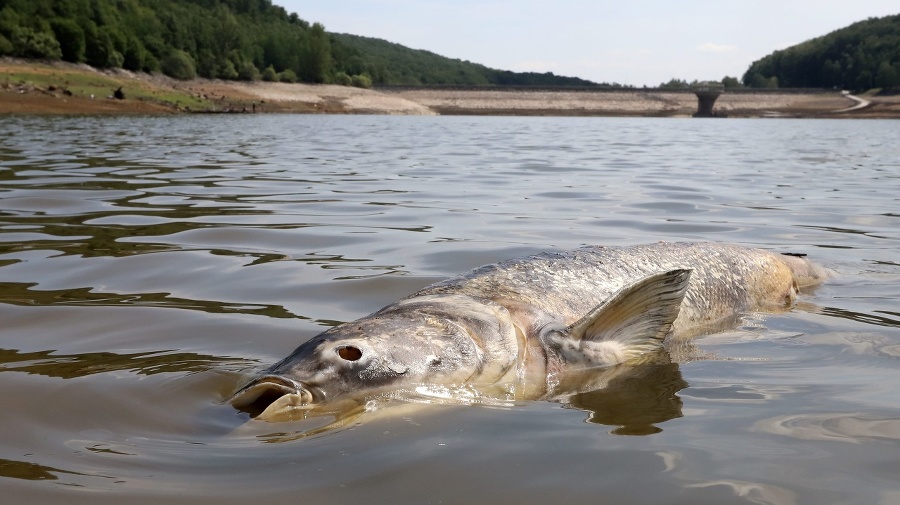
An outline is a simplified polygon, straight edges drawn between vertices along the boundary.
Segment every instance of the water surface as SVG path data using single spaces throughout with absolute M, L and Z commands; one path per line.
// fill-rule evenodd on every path
M 309 503 L 900 503 L 900 175 L 900 143 L 892 121 L 741 120 L 319 116 L 263 116 L 146 118 L 2 118 L 0 133 L 0 428 L 0 490 L 18 503 L 239 503 L 272 499 Z M 696 340 L 699 359 L 652 367 L 614 389 L 583 394 L 567 408 L 551 402 L 526 402 L 505 408 L 446 406 L 404 407 L 342 430 L 304 438 L 306 424 L 255 422 L 221 402 L 241 381 L 332 324 L 360 317 L 430 283 L 483 264 L 529 253 L 591 244 L 626 245 L 661 240 L 714 240 L 806 254 L 840 274 L 803 298 L 794 311 L 782 314 L 747 314 L 734 330 Z

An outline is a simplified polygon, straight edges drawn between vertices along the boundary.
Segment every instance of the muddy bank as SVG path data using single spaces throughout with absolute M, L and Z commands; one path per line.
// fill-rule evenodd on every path
M 0 63 L 0 113 L 23 114 L 159 114 L 182 113 L 316 113 L 349 114 L 623 116 L 689 117 L 697 110 L 697 98 L 691 93 L 647 89 L 625 90 L 551 90 L 417 89 L 407 88 L 372 90 L 340 86 L 262 82 L 240 82 L 200 79 L 179 81 L 162 76 L 128 72 L 123 70 L 101 71 L 90 67 L 56 62 L 48 63 L 3 59 Z M 851 111 L 835 112 L 853 105 L 853 101 L 837 92 L 726 92 L 716 102 L 715 113 L 729 117 L 900 117 L 900 96 L 868 97 L 869 106 Z M 114 90 L 123 90 L 124 99 L 115 99 Z

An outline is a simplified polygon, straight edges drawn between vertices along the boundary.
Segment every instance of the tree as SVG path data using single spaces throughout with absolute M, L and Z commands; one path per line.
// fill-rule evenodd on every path
M 779 84 L 778 77 L 774 76 L 767 78 L 761 74 L 757 73 L 749 77 L 745 74 L 745 84 L 753 88 L 762 88 L 777 89 Z
M 0 10 L 0 55 L 15 55 L 15 47 L 12 42 L 13 34 L 18 28 L 19 24 L 19 16 L 10 6 L 6 6 Z
M 273 66 L 270 65 L 264 69 L 261 76 L 262 80 L 269 82 L 273 82 L 278 80 L 278 76 Z
M 773 53 L 751 64 L 743 78 L 743 83 L 760 87 L 774 83 L 760 81 L 755 75 L 777 77 L 777 84 L 783 87 L 812 87 L 833 88 L 839 86 L 865 90 L 884 81 L 879 75 L 883 69 L 888 83 L 892 78 L 892 68 L 894 72 L 900 71 L 896 66 L 900 63 L 900 14 L 878 18 L 869 18 L 828 34 Z
M 250 59 L 246 58 L 242 53 L 237 50 L 233 50 L 228 54 L 228 59 L 232 64 L 232 69 L 234 69 L 236 73 L 236 77 L 229 77 L 236 79 L 250 81 L 259 79 L 259 72 L 257 68 Z M 229 71 L 227 75 L 232 75 Z M 223 71 L 223 78 L 225 74 Z
M 727 89 L 743 87 L 741 83 L 736 77 L 725 76 L 721 81 L 722 85 Z
M 192 79 L 196 77 L 196 72 L 194 62 L 190 55 L 181 50 L 176 49 L 171 51 L 169 55 L 161 61 L 161 71 L 172 78 L 183 80 Z
M 292 69 L 288 69 L 278 74 L 278 81 L 288 83 L 293 83 L 297 82 L 297 75 Z
M 447 58 L 423 50 L 414 50 L 382 40 L 327 32 L 322 24 L 305 21 L 267 0 L 0 0 L 0 55 L 36 58 L 63 58 L 67 61 L 84 62 L 99 68 L 121 67 L 135 71 L 157 71 L 164 65 L 168 72 L 189 76 L 192 61 L 193 72 L 205 77 L 252 80 L 260 77 L 259 69 L 273 67 L 279 80 L 298 79 L 307 82 L 330 82 L 342 74 L 353 84 L 353 76 L 364 76 L 371 83 L 496 85 L 501 84 L 566 85 L 596 85 L 588 81 L 545 73 L 516 73 L 492 69 L 470 62 Z
M 351 77 L 352 82 L 352 86 L 360 88 L 367 88 L 365 89 L 371 88 L 372 84 L 371 78 L 367 75 L 363 74 L 364 75 L 355 75 Z
M 14 53 L 14 47 L 11 41 L 10 41 L 2 34 L 0 34 L 0 55 L 10 55 Z
M 310 29 L 305 53 L 301 63 L 302 69 L 302 75 L 305 80 L 320 83 L 326 82 L 330 73 L 332 64 L 330 50 L 330 42 L 323 25 L 319 23 L 315 23 Z
M 854 88 L 858 90 L 866 90 L 872 88 L 874 80 L 871 72 L 866 69 L 859 73 L 854 84 Z
M 219 68 L 218 72 L 219 76 L 223 79 L 230 80 L 234 80 L 238 79 L 239 75 L 237 70 L 235 66 L 231 60 L 225 60 L 221 67 Z
M 53 34 L 24 27 L 18 27 L 12 34 L 11 42 L 14 49 L 14 55 L 26 58 L 53 59 L 60 59 L 62 55 L 62 51 L 58 42 Z
M 63 60 L 75 63 L 83 62 L 85 58 L 85 49 L 86 45 L 84 32 L 81 28 L 74 20 L 57 18 L 51 21 L 50 25 L 60 46 L 62 58 Z
M 138 71 L 146 70 L 148 57 L 148 52 L 139 39 L 132 35 L 129 35 L 126 41 L 124 50 L 122 67 L 129 70 Z
M 343 72 L 337 72 L 333 78 L 333 83 L 338 85 L 345 86 L 351 86 L 353 82 L 351 77 L 347 73 Z
M 891 88 L 900 85 L 900 77 L 894 65 L 892 65 L 886 61 L 882 61 L 879 66 L 876 78 L 876 86 L 882 88 Z
M 221 64 L 209 48 L 204 48 L 200 50 L 196 59 L 197 73 L 203 77 L 213 79 L 220 77 L 220 68 Z
M 824 64 L 821 72 L 822 78 L 822 82 L 826 87 L 841 88 L 843 87 L 843 72 L 840 63 L 831 59 L 827 59 Z
M 685 80 L 675 78 L 671 78 L 668 82 L 659 84 L 659 88 L 664 89 L 672 89 L 676 90 L 681 89 L 687 89 L 690 87 L 689 83 Z
M 85 36 L 85 62 L 90 65 L 100 68 L 105 68 L 109 67 L 114 59 L 113 57 L 114 47 L 107 31 L 99 29 L 95 23 L 89 19 L 82 19 L 80 24 Z

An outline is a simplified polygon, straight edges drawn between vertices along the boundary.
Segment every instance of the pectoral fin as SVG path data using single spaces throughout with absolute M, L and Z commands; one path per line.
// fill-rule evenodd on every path
M 660 348 L 679 313 L 681 304 L 689 283 L 691 270 L 679 269 L 651 275 L 621 289 L 607 301 L 594 309 L 578 321 L 562 330 L 549 330 L 544 336 L 545 341 L 567 362 L 595 366 L 610 365 L 631 360 L 647 352 Z

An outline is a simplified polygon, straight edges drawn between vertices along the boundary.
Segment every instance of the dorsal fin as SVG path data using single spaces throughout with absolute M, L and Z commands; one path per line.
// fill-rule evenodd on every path
M 595 366 L 610 365 L 630 360 L 650 351 L 660 348 L 680 310 L 681 303 L 689 284 L 691 270 L 678 269 L 648 276 L 621 289 L 608 300 L 591 311 L 579 320 L 562 330 L 550 329 L 544 337 L 546 342 L 555 349 L 566 362 Z

